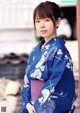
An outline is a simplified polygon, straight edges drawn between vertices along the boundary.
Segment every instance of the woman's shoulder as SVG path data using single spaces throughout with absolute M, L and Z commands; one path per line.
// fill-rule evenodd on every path
M 66 41 L 60 38 L 57 38 L 56 43 L 55 41 L 57 48 L 57 50 L 62 49 L 60 50 L 67 51 L 66 45 Z
M 38 48 L 40 44 L 40 42 L 36 44 L 35 44 L 31 51 L 30 55 L 35 52 Z
M 41 40 L 39 43 L 35 44 L 35 45 L 32 49 L 32 50 L 29 55 L 29 56 L 30 61 L 33 57 L 34 56 L 36 56 L 39 52 L 39 47 L 40 49 Z
M 70 53 L 67 47 L 66 46 L 66 41 L 62 39 L 58 38 L 60 39 L 57 41 L 56 40 L 57 51 L 58 53 L 58 51 L 63 53 L 64 56 L 67 55 L 70 57 L 71 57 Z

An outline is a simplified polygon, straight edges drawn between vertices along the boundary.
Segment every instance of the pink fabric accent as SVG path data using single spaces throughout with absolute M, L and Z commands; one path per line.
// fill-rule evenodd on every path
M 43 85 L 44 85 L 44 82 L 39 80 L 31 80 L 31 100 L 34 101 L 38 98 L 39 95 Z

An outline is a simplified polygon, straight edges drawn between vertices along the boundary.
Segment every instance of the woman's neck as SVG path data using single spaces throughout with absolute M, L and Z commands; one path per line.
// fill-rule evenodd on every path
M 53 38 L 57 37 L 57 34 L 55 34 L 50 37 L 48 37 L 44 38 L 45 42 L 46 43 Z
M 43 49 L 46 43 L 53 38 L 57 37 L 57 34 L 54 35 L 50 37 L 44 38 L 44 42 L 41 46 L 41 49 Z

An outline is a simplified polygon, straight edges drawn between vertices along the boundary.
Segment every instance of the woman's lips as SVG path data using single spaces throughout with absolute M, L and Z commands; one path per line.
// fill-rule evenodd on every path
M 48 31 L 46 30 L 41 30 L 40 32 L 43 34 L 44 34 Z

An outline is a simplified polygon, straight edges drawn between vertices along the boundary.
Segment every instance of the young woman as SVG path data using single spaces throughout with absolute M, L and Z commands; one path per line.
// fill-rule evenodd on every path
M 60 9 L 58 5 L 52 2 L 47 1 L 41 3 L 35 8 L 34 13 L 34 26 L 36 31 L 43 37 L 44 37 L 44 40 L 41 40 L 38 44 L 32 51 L 30 55 L 28 64 L 25 75 L 24 80 L 24 84 L 21 91 L 22 93 L 23 100 L 22 105 L 22 109 L 21 107 L 20 113 L 70 113 L 70 112 L 74 107 L 73 108 L 73 103 L 75 99 L 75 84 L 73 72 L 73 65 L 72 60 L 68 51 L 66 47 L 65 46 L 65 41 L 57 36 L 56 30 L 60 23 L 61 19 L 61 14 Z M 38 95 L 37 99 L 33 102 L 32 103 L 31 96 L 31 80 L 44 81 L 44 85 L 43 85 L 39 95 Z M 34 89 L 36 93 L 38 89 Z

